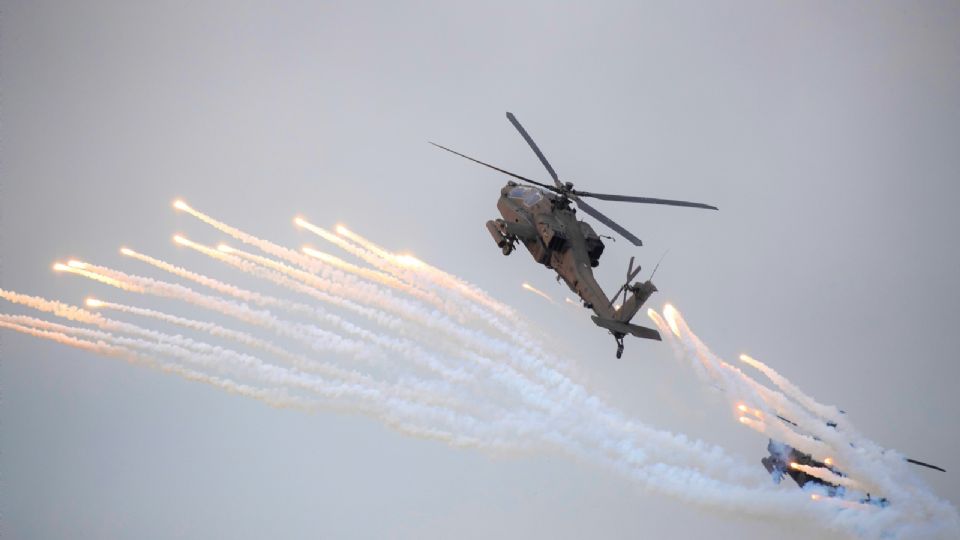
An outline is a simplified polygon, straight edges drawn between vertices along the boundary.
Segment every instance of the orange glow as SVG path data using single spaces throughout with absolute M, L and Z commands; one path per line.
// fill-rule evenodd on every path
M 752 367 L 760 369 L 760 362 L 746 354 L 740 354 L 739 357 L 740 361 L 746 363 Z
M 343 235 L 347 235 L 351 232 L 345 226 L 341 224 L 337 224 L 335 227 L 336 232 L 339 234 Z
M 408 254 L 400 255 L 395 257 L 395 261 L 403 266 L 414 268 L 418 268 L 424 266 L 424 263 L 415 257 Z
M 134 251 L 128 248 L 124 247 L 120 249 L 120 253 L 126 256 L 130 256 L 134 255 Z
M 53 265 L 53 269 L 56 271 L 66 271 L 70 270 L 70 267 L 62 263 L 58 262 Z
M 668 325 L 675 336 L 680 337 L 680 329 L 677 320 L 680 316 L 678 311 L 670 304 L 666 304 L 663 309 L 663 313 Z
M 181 245 L 187 245 L 191 242 L 190 241 L 184 237 L 180 235 L 174 235 L 173 238 L 174 242 Z
M 833 459 L 828 457 L 824 461 L 825 464 L 829 466 L 832 466 L 834 462 L 833 463 Z
M 525 282 L 521 286 L 522 288 L 539 296 L 553 303 L 553 299 L 550 296 L 536 288 Z
M 183 200 L 179 199 L 178 199 L 173 202 L 173 207 L 178 210 L 182 210 L 186 211 L 191 209 L 190 208 Z
M 311 256 L 324 261 L 331 259 L 333 256 L 323 252 L 316 250 L 309 246 L 303 246 L 300 250 L 304 253 Z
M 75 268 L 85 268 L 87 265 L 81 261 L 71 259 L 67 263 L 68 266 Z
M 225 253 L 230 253 L 234 251 L 234 249 L 224 243 L 220 243 L 217 247 L 218 250 Z
M 94 308 L 101 307 L 105 304 L 103 302 L 97 299 L 90 297 L 85 300 L 85 304 L 89 307 Z
M 800 465 L 799 464 L 795 462 L 791 462 L 790 465 L 791 468 L 795 469 L 799 469 L 800 467 Z
M 752 409 L 743 403 L 738 403 L 735 408 L 742 413 L 750 414 L 760 420 L 763 420 L 763 413 L 758 409 Z
M 818 494 L 811 494 L 811 500 L 817 501 L 821 499 L 822 497 Z
M 303 218 L 300 216 L 296 216 L 294 219 L 294 224 L 299 227 L 303 227 L 307 225 L 307 221 Z

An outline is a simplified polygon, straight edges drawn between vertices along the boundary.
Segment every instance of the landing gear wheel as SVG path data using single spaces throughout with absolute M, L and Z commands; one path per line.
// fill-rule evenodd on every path
M 622 355 L 624 348 L 623 339 L 622 337 L 618 337 L 616 338 L 617 342 L 617 350 L 616 355 L 617 359 L 620 359 Z
M 502 248 L 502 252 L 504 256 L 507 256 L 511 254 L 514 248 L 511 244 L 505 244 Z

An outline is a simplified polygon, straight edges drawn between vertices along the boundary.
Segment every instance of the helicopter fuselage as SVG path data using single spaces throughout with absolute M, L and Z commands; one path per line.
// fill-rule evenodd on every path
M 487 226 L 494 239 L 506 255 L 512 252 L 516 242 L 521 242 L 537 262 L 553 270 L 582 301 L 584 306 L 593 310 L 601 320 L 629 321 L 655 288 L 650 284 L 621 306 L 614 306 L 595 279 L 591 269 L 598 265 L 605 246 L 600 237 L 588 223 L 577 219 L 576 212 L 566 197 L 533 187 L 520 185 L 511 181 L 501 189 L 497 205 L 503 219 L 488 221 Z

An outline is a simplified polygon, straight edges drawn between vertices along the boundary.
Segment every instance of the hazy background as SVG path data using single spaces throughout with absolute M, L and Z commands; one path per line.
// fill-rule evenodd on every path
M 432 140 L 540 180 L 548 176 L 503 114 L 515 112 L 562 176 L 589 190 L 696 200 L 719 205 L 718 212 L 610 203 L 596 205 L 646 241 L 644 249 L 608 242 L 598 279 L 611 290 L 618 286 L 631 254 L 649 270 L 666 248 L 672 250 L 657 275 L 656 306 L 672 300 L 707 343 L 728 359 L 746 351 L 772 365 L 822 401 L 839 405 L 865 434 L 910 456 L 946 466 L 948 474 L 917 469 L 939 495 L 959 504 L 960 320 L 960 187 L 960 6 L 957 2 L 485 3 L 164 2 L 4 2 L 0 8 L 2 287 L 77 303 L 87 294 L 134 303 L 140 299 L 48 270 L 53 260 L 71 256 L 153 274 L 116 253 L 121 244 L 223 277 L 237 278 L 214 263 L 170 245 L 177 230 L 211 242 L 220 237 L 169 207 L 174 198 L 272 240 L 297 246 L 308 239 L 290 225 L 297 212 L 326 227 L 341 222 L 393 249 L 405 250 L 488 289 L 557 337 L 591 389 L 641 421 L 720 444 L 759 467 L 766 439 L 736 424 L 719 399 L 700 387 L 662 344 L 631 340 L 621 361 L 610 338 L 591 324 L 586 312 L 552 305 L 519 288 L 524 279 L 562 301 L 566 290 L 523 252 L 504 259 L 484 228 L 505 178 L 425 144 Z M 562 455 L 494 456 L 399 435 L 364 417 L 284 411 L 156 372 L 4 331 L 2 339 L 0 434 L 0 534 L 5 538 L 84 538 L 605 537 L 810 538 L 822 530 L 698 509 L 644 492 L 618 475 Z

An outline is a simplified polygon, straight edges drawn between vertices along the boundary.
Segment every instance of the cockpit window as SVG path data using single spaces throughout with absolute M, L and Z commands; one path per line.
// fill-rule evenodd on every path
M 530 207 L 541 201 L 543 198 L 541 191 L 535 188 L 522 186 L 516 186 L 507 194 L 511 198 L 522 200 L 522 201 L 525 206 Z
M 521 186 L 516 186 L 509 192 L 508 197 L 518 199 L 523 199 L 526 193 L 529 188 Z

